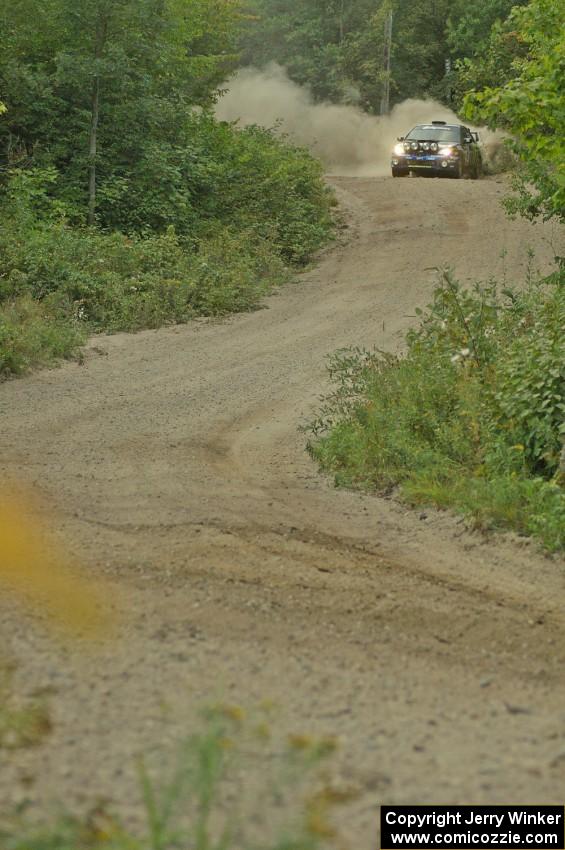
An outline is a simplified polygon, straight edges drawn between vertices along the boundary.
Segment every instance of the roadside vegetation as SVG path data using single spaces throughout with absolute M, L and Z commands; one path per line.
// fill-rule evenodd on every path
M 483 56 L 461 65 L 462 107 L 467 118 L 509 132 L 506 144 L 515 157 L 515 172 L 513 178 L 514 195 L 505 201 L 509 214 L 520 214 L 532 220 L 537 217 L 552 218 L 565 224 L 565 100 L 563 96 L 563 81 L 565 74 L 565 0 L 533 0 L 526 6 L 513 8 L 506 21 L 493 27 Z
M 89 332 L 145 329 L 202 315 L 218 315 L 255 308 L 265 293 L 288 278 L 290 269 L 301 266 L 331 236 L 330 193 L 323 183 L 321 165 L 306 152 L 259 128 L 238 129 L 215 121 L 211 113 L 221 82 L 235 62 L 235 40 L 242 20 L 236 4 L 204 0 L 159 4 L 144 0 L 84 0 L 79 6 L 66 0 L 49 0 L 42 8 L 42 28 L 37 28 L 35 4 L 26 2 L 3 6 L 0 16 L 3 38 L 0 66 L 1 113 L 0 126 L 0 377 L 24 372 L 31 366 L 75 355 Z
M 0 815 L 0 839 L 3 850 L 260 850 L 324 850 L 336 835 L 331 815 L 337 805 L 351 799 L 351 793 L 332 784 L 323 768 L 335 750 L 335 739 L 295 735 L 275 743 L 278 751 L 267 759 L 266 747 L 273 744 L 268 707 L 247 718 L 240 706 L 219 706 L 206 711 L 197 731 L 177 746 L 174 756 L 154 758 L 140 759 L 137 764 L 140 809 L 143 815 L 137 827 L 129 827 L 120 816 L 119 808 L 108 801 L 97 803 L 80 818 L 66 813 L 37 823 L 29 815 L 23 803 L 19 811 Z M 250 778 L 249 771 L 260 771 L 260 782 Z M 245 771 L 246 783 L 239 781 Z M 169 769 L 162 770 L 165 760 Z
M 0 754 L 38 745 L 51 730 L 51 721 L 45 698 L 39 695 L 27 700 L 17 699 L 13 685 L 15 666 L 0 655 Z
M 312 426 L 311 451 L 325 469 L 334 471 L 337 484 L 374 489 L 386 493 L 397 492 L 412 505 L 434 505 L 451 508 L 471 518 L 476 526 L 504 528 L 539 537 L 549 551 L 565 547 L 565 495 L 560 460 L 565 430 L 565 292 L 563 273 L 542 281 L 532 281 L 524 290 L 500 289 L 494 284 L 463 290 L 448 271 L 443 273 L 432 304 L 420 316 L 420 326 L 407 334 L 405 355 L 397 356 L 376 351 L 343 351 L 336 354 L 330 366 L 336 388 Z

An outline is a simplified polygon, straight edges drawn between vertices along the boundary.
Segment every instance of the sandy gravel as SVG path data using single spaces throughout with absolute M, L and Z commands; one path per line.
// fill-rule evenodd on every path
M 360 796 L 337 817 L 345 845 L 353 850 L 374 850 L 378 803 L 562 803 L 565 774 L 565 573 L 563 561 L 543 557 L 534 546 L 510 537 L 491 539 L 467 531 L 457 519 L 431 511 L 412 512 L 391 501 L 335 490 L 308 459 L 299 425 L 313 412 L 326 385 L 325 360 L 336 348 L 361 344 L 396 349 L 418 306 L 428 303 L 437 265 L 452 264 L 463 281 L 494 275 L 512 280 L 526 275 L 529 245 L 535 249 L 534 265 L 545 268 L 558 248 L 552 227 L 507 221 L 499 207 L 502 182 L 333 178 L 349 226 L 316 268 L 268 300 L 263 310 L 221 322 L 199 322 L 155 332 L 96 338 L 82 365 L 72 364 L 0 386 L 0 474 L 33 486 L 51 507 L 53 528 L 93 574 L 106 577 L 108 605 L 125 612 L 118 639 L 86 654 L 58 644 L 4 595 L 0 607 L 4 650 L 17 660 L 20 691 L 49 687 L 54 729 L 42 746 L 5 759 L 0 772 L 0 789 L 4 802 L 29 800 L 33 812 L 46 812 L 56 799 L 80 809 L 97 796 L 113 797 L 131 817 L 139 810 L 133 757 L 156 747 L 170 748 L 189 731 L 197 707 L 218 699 L 249 706 L 268 698 L 276 704 L 278 730 L 338 734 L 337 780 L 357 789 Z

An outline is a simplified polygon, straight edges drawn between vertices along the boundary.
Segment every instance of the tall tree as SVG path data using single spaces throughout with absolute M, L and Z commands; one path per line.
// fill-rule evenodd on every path
M 529 0 L 453 0 L 449 8 L 447 22 L 447 39 L 452 58 L 457 59 L 469 58 L 482 55 L 489 44 L 492 28 L 497 22 L 501 23 L 506 20 L 513 6 L 524 6 Z
M 565 100 L 563 96 L 563 81 L 565 77 L 565 0 L 532 0 L 527 6 L 514 8 L 504 29 L 494 28 L 486 58 L 488 63 L 504 48 L 509 32 L 519 47 L 505 69 L 499 85 L 478 86 L 467 95 L 465 102 L 466 113 L 471 119 L 486 121 L 492 128 L 499 127 L 511 132 L 510 143 L 523 165 L 516 183 L 518 194 L 510 203 L 510 208 L 532 218 L 539 215 L 565 220 Z
M 380 0 L 248 0 L 247 7 L 255 20 L 244 30 L 242 39 L 243 63 L 262 66 L 271 61 L 278 62 L 286 67 L 292 79 L 300 84 L 309 86 L 316 98 L 340 101 L 356 98 L 356 94 L 353 90 L 356 80 L 352 79 L 345 60 L 351 40 L 367 27 L 380 4 Z
M 247 0 L 256 22 L 245 30 L 242 43 L 244 63 L 261 66 L 274 59 L 286 67 L 292 79 L 301 84 L 308 84 L 316 98 L 337 101 L 357 100 L 368 111 L 379 111 L 384 79 L 383 57 L 384 21 L 392 5 L 394 20 L 391 89 L 393 103 L 409 97 L 419 97 L 429 94 L 444 95 L 445 60 L 449 55 L 447 24 L 451 6 L 451 0 L 328 0 Z
M 0 86 L 6 93 L 7 114 L 0 125 L 0 151 L 8 165 L 53 165 L 59 170 L 62 195 L 77 214 L 83 209 L 84 218 L 93 224 L 99 211 L 101 196 L 107 205 L 126 192 L 128 181 L 148 156 L 167 158 L 167 149 L 185 142 L 186 118 L 195 106 L 207 108 L 214 101 L 219 85 L 233 63 L 234 39 L 239 12 L 236 0 L 44 0 L 21 0 L 14 4 L 3 3 L 0 20 L 6 35 L 0 62 Z M 43 27 L 35 26 L 40 13 Z

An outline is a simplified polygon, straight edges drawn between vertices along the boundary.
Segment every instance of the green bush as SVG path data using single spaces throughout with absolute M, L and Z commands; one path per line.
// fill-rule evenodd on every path
M 60 224 L 35 229 L 22 242 L 0 237 L 4 248 L 0 262 L 0 375 L 21 374 L 31 367 L 75 355 L 87 331 L 131 331 L 184 321 L 197 315 L 217 316 L 254 308 L 266 292 L 286 279 L 287 269 L 269 244 L 247 234 L 236 234 L 224 229 L 202 242 L 196 252 L 184 250 L 174 232 L 145 239 L 72 229 Z
M 193 258 L 192 267 L 193 288 L 190 297 L 191 308 L 198 314 L 218 316 L 233 312 L 249 310 L 257 306 L 264 294 L 288 278 L 288 271 L 278 254 L 273 251 L 272 243 L 249 231 L 238 232 L 222 227 L 215 235 L 210 234 L 200 245 L 197 255 Z
M 273 249 L 287 263 L 298 265 L 305 263 L 313 252 L 328 240 L 332 227 L 330 212 L 333 195 L 324 182 L 322 165 L 306 150 L 278 137 L 273 131 L 257 127 L 238 129 L 205 113 L 183 117 L 183 145 L 139 141 L 134 162 L 106 162 L 101 153 L 97 199 L 97 220 L 101 229 L 145 237 L 164 233 L 172 226 L 185 244 L 194 245 L 220 225 L 237 232 L 250 230 L 272 243 Z M 10 210 L 29 227 L 33 220 L 51 220 L 63 217 L 74 226 L 84 224 L 84 211 L 74 198 L 68 182 L 77 178 L 72 170 L 64 171 L 45 164 L 34 169 L 14 171 L 5 192 Z
M 64 207 L 49 197 L 48 190 L 56 175 L 50 171 L 33 174 L 29 172 L 17 175 L 3 206 L 4 225 L 0 232 L 0 375 L 21 374 L 32 366 L 75 355 L 87 331 L 132 331 L 143 328 L 156 328 L 166 323 L 181 322 L 198 315 L 215 316 L 255 308 L 264 294 L 288 278 L 288 271 L 275 244 L 254 229 L 238 229 L 215 222 L 195 244 L 179 237 L 171 227 L 161 234 L 127 236 L 118 232 L 108 233 L 93 229 L 70 227 L 66 220 Z
M 85 338 L 85 331 L 75 322 L 69 321 L 66 316 L 59 315 L 27 296 L 22 296 L 12 302 L 0 305 L 0 380 L 11 375 L 23 374 L 31 367 L 50 364 L 61 358 L 71 358 L 77 354 Z
M 222 209 L 217 212 L 220 220 L 238 223 L 242 228 L 255 227 L 260 234 L 274 243 L 285 261 L 293 265 L 305 263 L 314 251 L 326 242 L 331 229 L 330 209 L 333 195 L 323 181 L 323 167 L 309 152 L 275 136 L 273 131 L 254 126 L 237 132 L 228 125 L 221 125 L 231 141 L 230 147 L 223 151 L 221 186 Z
M 22 240 L 6 231 L 0 239 L 2 254 L 0 261 L 0 299 L 4 301 L 24 295 L 48 304 L 62 315 L 85 322 L 93 329 L 116 331 L 159 326 L 167 322 L 179 322 L 196 315 L 219 315 L 253 308 L 265 292 L 285 279 L 287 273 L 284 265 L 269 243 L 250 233 L 238 233 L 222 228 L 199 243 L 197 249 L 187 250 L 172 229 L 161 235 L 143 238 L 73 229 L 62 223 L 46 226 L 37 226 Z
M 191 117 L 192 138 L 186 149 L 170 152 L 175 164 L 167 164 L 167 148 L 152 152 L 156 162 L 142 161 L 140 176 L 125 172 L 102 179 L 99 194 L 99 218 L 111 231 L 77 226 L 75 208 L 66 195 L 65 180 L 53 167 L 15 171 L 0 197 L 3 226 L 0 232 L 0 304 L 13 305 L 21 302 L 29 313 L 31 298 L 43 305 L 21 337 L 5 330 L 0 346 L 3 374 L 20 373 L 33 364 L 50 361 L 60 354 L 47 329 L 61 342 L 61 356 L 71 356 L 79 326 L 96 331 L 131 331 L 184 321 L 197 315 L 216 316 L 255 308 L 264 294 L 288 278 L 288 265 L 301 265 L 330 237 L 332 197 L 323 182 L 321 167 L 307 152 L 284 143 L 268 131 L 252 128 L 241 131 L 203 115 Z M 50 317 L 39 335 L 39 316 Z M 44 358 L 39 351 L 42 341 L 46 346 Z
M 337 483 L 386 490 L 400 486 L 400 492 L 412 502 L 451 506 L 473 517 L 478 525 L 504 527 L 539 536 L 551 550 L 564 546 L 565 498 L 558 469 L 565 433 L 565 293 L 563 272 L 541 282 L 531 282 L 524 291 L 498 290 L 494 284 L 463 291 L 447 272 L 435 292 L 433 304 L 420 315 L 420 326 L 407 334 L 407 353 L 401 357 L 362 351 L 337 352 L 330 367 L 336 386 L 312 428 L 311 450 L 323 467 L 334 471 Z
M 270 130 L 254 127 L 239 130 L 226 123 L 219 123 L 206 114 L 190 116 L 186 129 L 186 143 L 181 147 L 145 146 L 141 159 L 135 169 L 110 170 L 101 180 L 98 213 L 101 226 L 131 233 L 163 232 L 171 224 L 180 235 L 198 239 L 212 226 L 220 223 L 238 231 L 252 229 L 271 242 L 287 263 L 303 264 L 315 249 L 327 241 L 331 229 L 330 208 L 332 195 L 324 183 L 322 167 L 307 151 L 279 138 Z
M 532 219 L 538 216 L 565 221 L 565 143 L 564 139 L 565 111 L 562 89 L 562 81 L 565 68 L 565 32 L 562 24 L 565 7 L 562 0 L 529 0 L 527 4 L 514 6 L 504 24 L 495 25 L 484 51 L 466 66 L 462 81 L 464 85 L 463 112 L 469 120 L 508 131 L 507 144 L 520 161 L 512 184 L 517 193 L 504 201 L 507 208 L 513 214 L 518 213 Z

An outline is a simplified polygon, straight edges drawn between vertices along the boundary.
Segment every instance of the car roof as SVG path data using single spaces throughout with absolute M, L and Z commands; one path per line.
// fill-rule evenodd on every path
M 443 127 L 452 128 L 458 128 L 464 126 L 460 124 L 449 124 L 444 122 L 438 123 L 440 122 L 426 122 L 415 125 L 413 129 L 416 127 L 423 127 L 431 129 L 434 128 L 445 128 Z

